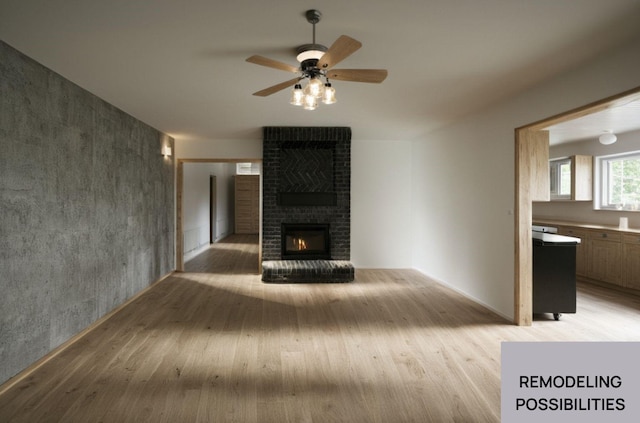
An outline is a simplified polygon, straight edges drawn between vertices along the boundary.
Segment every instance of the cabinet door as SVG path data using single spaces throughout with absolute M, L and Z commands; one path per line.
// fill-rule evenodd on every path
M 592 176 L 593 172 L 592 167 L 593 160 L 592 156 L 577 155 L 572 157 L 572 183 L 571 181 L 572 189 L 572 200 L 581 201 L 590 201 L 593 199 L 592 194 L 592 185 L 593 187 Z
M 235 233 L 240 234 L 256 234 L 259 230 L 259 176 L 255 175 L 237 175 L 235 178 Z
M 531 185 L 530 189 L 531 195 L 531 201 L 550 201 L 550 195 L 549 155 L 549 135 L 548 131 L 517 131 L 521 137 L 526 138 L 528 142 L 530 158 Z
M 589 248 L 588 250 L 589 242 L 588 238 L 589 231 L 581 228 L 559 226 L 558 229 L 558 234 L 580 238 L 582 242 L 576 246 L 576 275 L 586 277 L 588 277 L 589 271 L 588 267 L 589 259 Z
M 598 280 L 618 285 L 623 285 L 622 274 L 622 246 L 620 233 L 609 232 L 605 231 L 598 231 L 591 234 L 589 245 L 590 261 L 590 268 L 589 277 Z
M 624 235 L 623 240 L 624 275 L 624 286 L 633 289 L 640 289 L 640 235 Z

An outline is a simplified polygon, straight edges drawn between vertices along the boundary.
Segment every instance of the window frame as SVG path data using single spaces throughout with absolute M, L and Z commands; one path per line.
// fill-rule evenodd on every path
M 550 200 L 570 200 L 572 197 L 572 183 L 571 179 L 572 171 L 571 166 L 573 166 L 571 157 L 563 157 L 559 158 L 549 159 L 550 194 Z M 562 173 L 560 169 L 564 164 L 569 164 L 570 179 L 569 182 L 569 194 L 561 194 L 557 193 L 562 190 Z
M 619 204 L 610 204 L 608 199 L 610 185 L 609 176 L 609 162 L 628 159 L 640 160 L 640 151 L 631 151 L 627 152 L 601 156 L 596 156 L 595 179 L 597 185 L 594 208 L 597 210 L 630 212 L 636 212 L 640 211 L 640 200 L 636 203 L 627 207 Z

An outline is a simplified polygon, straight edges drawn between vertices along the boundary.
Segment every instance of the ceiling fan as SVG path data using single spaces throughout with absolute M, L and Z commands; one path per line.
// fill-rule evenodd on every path
M 334 66 L 358 50 L 363 45 L 358 41 L 346 35 L 341 36 L 329 47 L 316 43 L 315 34 L 315 25 L 321 20 L 321 13 L 317 10 L 308 10 L 305 15 L 308 22 L 313 25 L 313 43 L 305 44 L 297 48 L 297 59 L 300 63 L 299 67 L 294 66 L 258 55 L 251 56 L 245 61 L 259 65 L 299 74 L 297 77 L 256 92 L 252 95 L 265 97 L 289 87 L 294 86 L 291 99 L 291 104 L 302 106 L 310 111 L 316 108 L 318 99 L 327 104 L 335 103 L 335 89 L 331 86 L 330 79 L 345 81 L 375 83 L 381 83 L 387 76 L 387 70 L 381 69 L 333 69 Z M 303 90 L 301 80 L 309 80 Z

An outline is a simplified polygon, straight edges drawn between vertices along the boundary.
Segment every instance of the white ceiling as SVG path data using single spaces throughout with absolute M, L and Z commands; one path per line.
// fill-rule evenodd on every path
M 295 126 L 323 125 L 352 127 L 354 139 L 411 140 L 547 79 L 637 35 L 640 30 L 640 0 L 398 0 L 394 2 L 358 0 L 282 0 L 278 1 L 166 0 L 0 0 L 0 39 L 95 94 L 141 120 L 179 139 L 261 139 L 261 127 L 270 125 Z M 324 15 L 317 27 L 317 41 L 328 46 L 343 33 L 363 42 L 362 48 L 337 66 L 341 68 L 387 68 L 390 76 L 380 85 L 334 81 L 339 103 L 309 112 L 288 104 L 289 89 L 265 98 L 250 95 L 254 92 L 291 78 L 291 74 L 244 62 L 249 55 L 258 54 L 295 65 L 295 47 L 311 42 L 311 25 L 305 20 L 304 11 L 317 7 Z
M 607 131 L 617 134 L 633 131 L 640 129 L 640 101 L 635 100 L 594 113 L 569 121 L 553 125 L 546 128 L 549 132 L 550 145 L 555 145 L 570 142 L 586 140 L 590 139 L 594 140 Z

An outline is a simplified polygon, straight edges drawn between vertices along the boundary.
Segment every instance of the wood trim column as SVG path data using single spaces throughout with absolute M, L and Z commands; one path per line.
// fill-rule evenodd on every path
M 184 163 L 181 159 L 177 161 L 176 182 L 177 187 L 176 194 L 176 270 L 180 272 L 184 272 L 184 266 L 183 223 L 183 181 Z
M 516 129 L 516 137 L 515 159 L 516 167 L 515 172 L 516 176 L 515 233 L 515 272 L 514 305 L 514 320 L 517 325 L 528 326 L 532 324 L 533 313 L 532 294 L 533 273 L 532 254 L 532 201 L 549 201 L 549 183 L 548 160 L 549 154 L 549 136 L 547 131 L 527 129 Z

